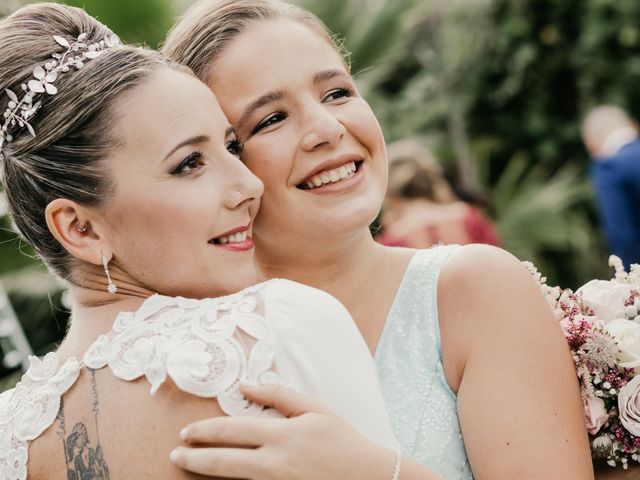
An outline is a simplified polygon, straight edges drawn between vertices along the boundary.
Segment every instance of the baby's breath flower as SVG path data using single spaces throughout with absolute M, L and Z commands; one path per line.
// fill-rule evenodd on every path
M 595 331 L 589 339 L 588 338 L 581 348 L 584 358 L 593 365 L 601 368 L 606 366 L 612 368 L 616 365 L 618 349 L 612 337 L 601 332 Z M 604 382 L 602 386 L 605 389 L 610 389 L 612 385 L 608 382 Z

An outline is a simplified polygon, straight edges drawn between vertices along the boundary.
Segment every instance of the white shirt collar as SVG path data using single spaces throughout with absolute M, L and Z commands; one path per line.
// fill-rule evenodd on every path
M 622 147 L 632 142 L 638 138 L 638 132 L 634 129 L 630 127 L 623 127 L 612 132 L 606 137 L 602 144 L 601 153 L 600 151 L 602 157 L 609 157 L 617 154 Z

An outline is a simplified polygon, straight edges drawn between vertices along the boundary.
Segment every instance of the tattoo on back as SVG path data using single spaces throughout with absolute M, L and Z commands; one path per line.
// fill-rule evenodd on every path
M 89 369 L 91 376 L 92 400 L 92 410 L 94 417 L 96 437 L 96 448 L 92 446 L 86 424 L 79 422 L 75 424 L 71 433 L 67 437 L 64 407 L 62 401 L 58 417 L 59 423 L 58 436 L 62 439 L 66 462 L 68 480 L 109 480 L 109 471 L 100 442 L 98 423 L 99 404 L 95 370 Z

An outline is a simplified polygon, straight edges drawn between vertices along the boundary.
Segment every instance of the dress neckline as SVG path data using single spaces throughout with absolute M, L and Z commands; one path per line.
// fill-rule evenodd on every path
M 421 253 L 428 250 L 417 249 L 411 257 L 407 265 L 400 282 L 398 285 L 393 301 L 389 309 L 380 335 L 373 354 L 373 359 L 378 360 L 378 355 L 381 350 L 381 346 L 388 335 L 387 331 L 393 328 L 392 324 L 395 312 L 397 310 L 399 299 L 407 283 L 417 258 Z

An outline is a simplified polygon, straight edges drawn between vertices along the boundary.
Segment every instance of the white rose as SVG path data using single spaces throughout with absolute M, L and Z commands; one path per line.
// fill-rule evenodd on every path
M 632 321 L 621 319 L 615 319 L 607 324 L 605 328 L 608 333 L 614 338 L 619 349 L 618 358 L 621 367 L 628 368 L 636 368 L 640 367 L 640 325 Z M 635 372 L 640 374 L 640 368 Z
M 576 293 L 581 294 L 584 301 L 588 305 L 594 310 L 596 316 L 606 323 L 615 319 L 617 313 L 625 308 L 624 302 L 630 297 L 632 288 L 631 285 L 618 283 L 614 280 L 609 281 L 599 280 L 592 280 L 579 288 Z

